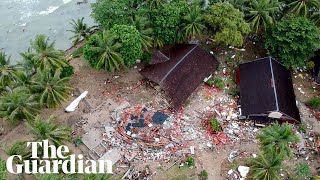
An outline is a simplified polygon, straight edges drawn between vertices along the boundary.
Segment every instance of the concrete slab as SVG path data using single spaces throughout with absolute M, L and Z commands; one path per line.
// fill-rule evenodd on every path
M 99 160 L 110 160 L 112 161 L 112 165 L 116 164 L 121 158 L 122 157 L 120 153 L 121 153 L 120 149 L 116 148 L 110 150 L 102 156 Z
M 95 129 L 90 129 L 89 131 L 82 136 L 82 140 L 85 145 L 91 150 L 92 150 L 98 146 L 103 140 L 102 135 L 100 131 Z

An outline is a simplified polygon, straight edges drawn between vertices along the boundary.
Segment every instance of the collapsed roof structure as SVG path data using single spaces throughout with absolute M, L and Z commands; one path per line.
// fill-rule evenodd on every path
M 261 118 L 265 120 L 270 118 L 293 123 L 300 123 L 300 118 L 299 111 L 296 105 L 295 96 L 290 71 L 274 59 L 268 57 L 266 58 L 258 59 L 253 61 L 244 63 L 239 65 L 240 73 L 240 96 L 242 115 L 247 116 L 253 119 L 257 119 Z
M 207 77 L 218 67 L 219 63 L 215 57 L 209 53 L 203 50 L 202 48 L 195 44 L 178 44 L 168 49 L 164 49 L 160 51 L 156 51 L 153 56 L 151 64 L 147 66 L 139 72 L 144 76 L 144 77 L 160 85 L 160 87 L 164 90 L 171 101 L 171 107 L 177 110 L 182 106 L 185 101 L 206 77 Z

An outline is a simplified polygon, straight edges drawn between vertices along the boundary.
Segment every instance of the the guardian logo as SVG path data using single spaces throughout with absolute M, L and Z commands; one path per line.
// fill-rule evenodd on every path
M 109 160 L 97 160 L 99 161 L 91 160 L 83 161 L 83 155 L 78 155 L 76 160 L 76 154 L 65 155 L 69 153 L 69 148 L 63 145 L 58 147 L 49 144 L 48 140 L 45 140 L 41 142 L 27 142 L 27 148 L 31 147 L 32 151 L 32 155 L 30 160 L 24 160 L 22 164 L 17 164 L 13 163 L 14 159 L 18 158 L 21 162 L 23 156 L 19 155 L 14 155 L 9 157 L 6 162 L 7 169 L 9 173 L 16 174 L 24 173 L 29 174 L 34 174 L 38 173 L 43 174 L 50 174 L 54 173 L 58 174 L 59 170 L 66 174 L 83 173 L 89 174 L 94 173 L 112 173 L 112 162 Z M 43 157 L 39 157 L 38 149 L 42 147 Z

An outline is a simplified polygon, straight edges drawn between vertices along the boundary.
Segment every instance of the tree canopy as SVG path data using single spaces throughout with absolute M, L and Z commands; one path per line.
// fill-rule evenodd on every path
M 205 16 L 205 20 L 209 25 L 212 29 L 211 29 L 215 34 L 214 40 L 219 43 L 227 45 L 237 46 L 241 46 L 243 43 L 243 39 L 244 39 L 243 35 L 248 33 L 250 32 L 250 28 L 249 24 L 245 22 L 244 18 L 244 14 L 227 2 L 223 3 L 221 2 L 217 2 L 219 3 L 215 3 L 209 7 L 207 16 L 206 14 Z
M 136 26 L 120 25 L 115 25 L 114 27 L 110 29 L 110 34 L 115 40 L 117 42 L 121 44 L 121 48 L 120 46 L 119 51 L 123 59 L 126 66 L 130 66 L 134 64 L 135 64 L 136 60 L 140 58 L 142 54 L 142 48 L 141 41 L 142 43 L 141 37 L 139 31 L 134 27 Z
M 311 21 L 306 18 L 302 17 L 290 17 L 279 22 L 269 31 L 267 33 L 265 37 L 266 41 L 265 46 L 268 50 L 271 56 L 278 58 L 285 67 L 290 68 L 295 68 L 304 67 L 307 60 L 309 60 L 313 56 L 316 49 L 320 47 L 320 40 L 319 42 L 320 34 L 319 29 Z
M 179 30 L 182 23 L 183 18 L 186 14 L 188 10 L 188 5 L 186 1 L 184 0 L 178 0 L 162 4 L 161 8 L 156 9 L 152 11 L 151 19 L 153 23 L 154 35 L 157 39 L 161 39 L 161 41 L 165 44 L 173 44 L 177 39 L 177 33 Z

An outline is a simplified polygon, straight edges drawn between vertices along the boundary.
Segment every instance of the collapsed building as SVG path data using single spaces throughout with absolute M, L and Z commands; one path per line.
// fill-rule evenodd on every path
M 219 67 L 219 63 L 216 58 L 211 54 L 202 49 L 199 45 L 195 44 L 177 44 L 172 47 L 157 51 L 154 53 L 151 64 L 142 69 L 139 73 L 146 78 L 158 84 L 165 91 L 167 96 L 170 100 L 171 107 L 176 110 L 180 109 L 186 100 L 192 93 L 201 83 L 207 77 L 215 70 Z

